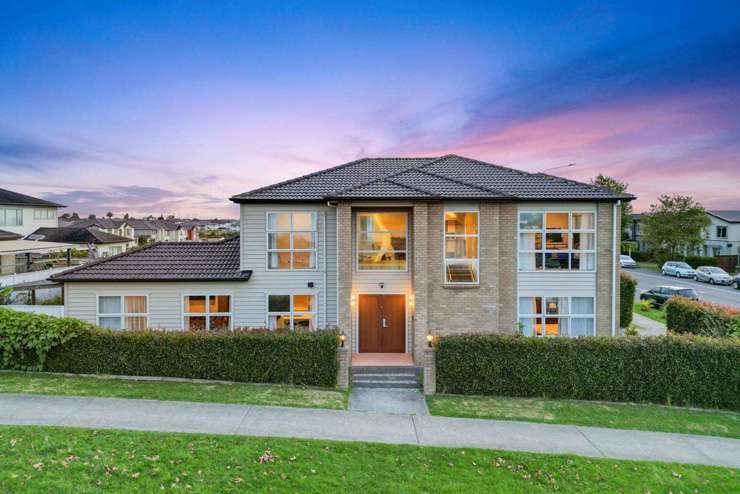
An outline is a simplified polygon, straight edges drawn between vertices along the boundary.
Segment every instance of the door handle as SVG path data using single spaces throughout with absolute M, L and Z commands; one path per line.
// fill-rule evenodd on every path
M 387 322 L 385 318 L 382 318 L 382 326 L 383 328 L 387 328 L 388 327 Z

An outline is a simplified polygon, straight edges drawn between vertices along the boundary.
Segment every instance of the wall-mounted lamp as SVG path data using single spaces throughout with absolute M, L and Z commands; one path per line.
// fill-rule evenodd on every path
M 350 302 L 352 307 L 354 307 L 356 302 L 356 298 L 355 294 L 351 294 Z
M 432 349 L 433 343 L 434 336 L 430 333 L 426 336 L 428 347 Z
M 415 302 L 415 298 L 413 294 L 409 294 L 411 295 L 408 295 L 408 300 L 409 306 L 413 307 Z
M 340 343 L 340 347 L 344 348 L 346 339 L 346 336 L 344 332 L 342 332 L 339 336 Z
M 380 282 L 379 285 L 380 289 L 384 289 L 384 282 Z

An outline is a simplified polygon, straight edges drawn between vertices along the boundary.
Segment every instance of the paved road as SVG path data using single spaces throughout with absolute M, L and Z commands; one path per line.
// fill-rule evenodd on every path
M 564 453 L 591 457 L 692 463 L 740 468 L 740 440 L 716 437 L 550 424 L 348 411 L 147 400 L 0 394 L 0 424 L 56 426 L 174 432 L 189 432 L 268 437 L 291 437 L 453 447 L 467 447 L 548 453 Z
M 635 277 L 638 281 L 638 289 L 636 293 L 636 300 L 639 300 L 639 294 L 641 290 L 647 290 L 659 285 L 666 285 L 666 284 L 690 287 L 695 289 L 698 293 L 701 299 L 710 302 L 727 305 L 740 308 L 740 290 L 737 290 L 733 287 L 713 285 L 684 278 L 680 279 L 673 277 L 662 276 L 659 272 L 645 269 L 624 269 L 623 271 Z

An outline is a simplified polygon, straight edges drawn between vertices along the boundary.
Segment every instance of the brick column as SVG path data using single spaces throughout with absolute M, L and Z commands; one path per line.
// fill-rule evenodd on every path
M 423 391 L 425 395 L 436 394 L 436 350 L 434 347 L 430 348 L 426 347 L 423 351 L 424 356 L 423 359 L 423 376 L 424 380 L 423 385 Z
M 596 335 L 611 336 L 611 325 L 612 297 L 615 296 L 612 289 L 612 273 L 615 254 L 613 247 L 613 203 L 599 203 L 597 207 L 597 247 L 596 302 Z
M 517 277 L 517 236 L 518 208 L 516 203 L 505 203 L 500 205 L 499 212 L 499 291 L 499 302 L 500 306 L 498 326 L 500 331 L 504 333 L 514 333 L 517 326 L 517 298 L 518 294 Z
M 349 386 L 349 378 L 350 350 L 346 347 L 338 347 L 338 361 L 339 365 L 337 379 L 337 387 L 340 389 L 347 389 Z
M 351 365 L 351 355 L 354 343 L 353 324 L 353 310 L 351 302 L 353 263 L 352 252 L 352 215 L 351 202 L 340 202 L 337 209 L 338 227 L 338 242 L 337 251 L 339 260 L 338 273 L 338 325 L 340 332 L 344 332 L 346 339 L 345 346 L 349 352 L 348 361 Z
M 428 221 L 429 209 L 427 203 L 413 203 L 413 286 L 415 302 L 412 327 L 413 335 L 413 355 L 415 362 L 420 363 L 423 358 L 423 350 L 429 328 L 428 313 L 429 265 L 428 246 L 429 242 L 428 227 Z

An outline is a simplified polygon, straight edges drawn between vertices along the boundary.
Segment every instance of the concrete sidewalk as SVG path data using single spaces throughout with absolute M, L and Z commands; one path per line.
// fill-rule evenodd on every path
M 174 432 L 189 432 L 257 436 L 291 437 L 454 447 L 467 447 L 549 453 L 561 453 L 621 459 L 670 461 L 740 468 L 740 440 L 703 436 L 533 423 L 330 410 L 146 400 L 0 394 L 0 424 L 58 426 Z

